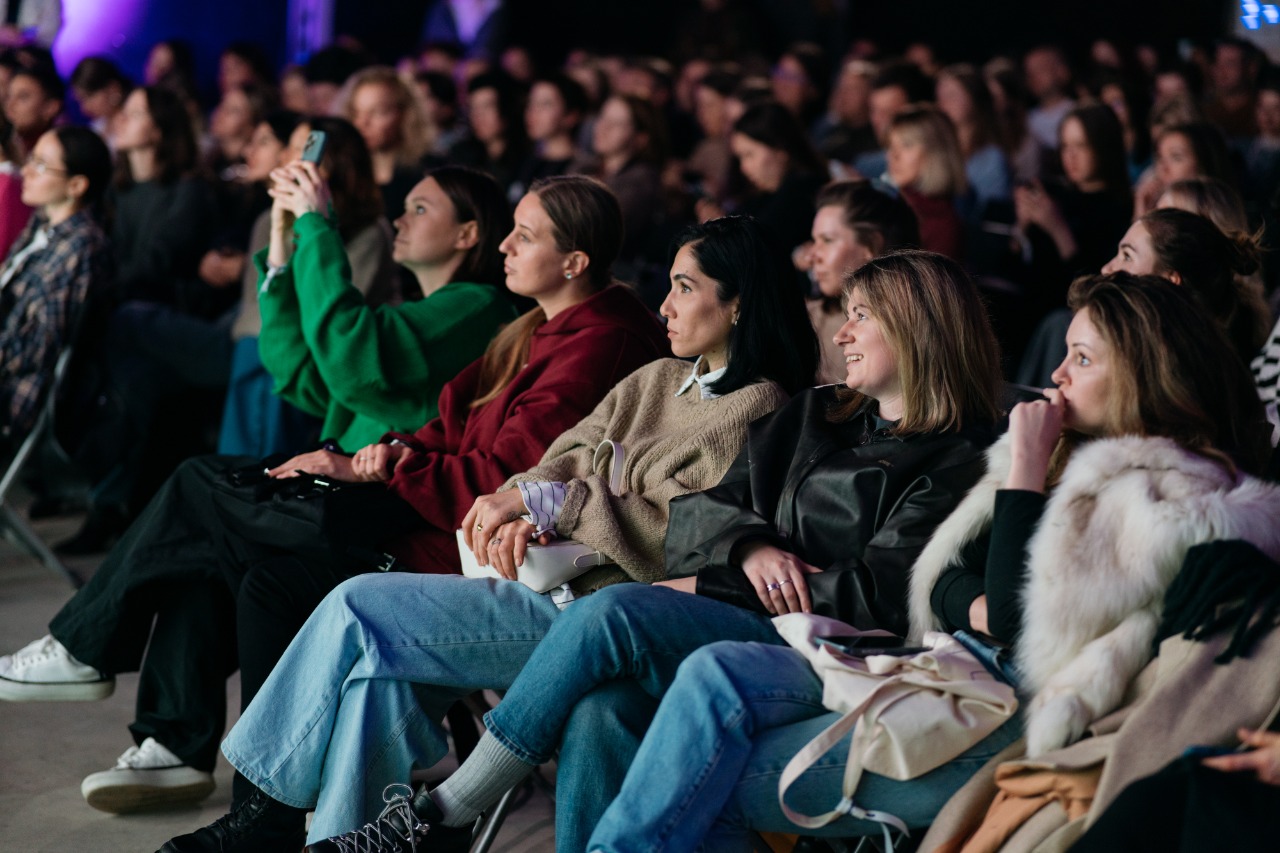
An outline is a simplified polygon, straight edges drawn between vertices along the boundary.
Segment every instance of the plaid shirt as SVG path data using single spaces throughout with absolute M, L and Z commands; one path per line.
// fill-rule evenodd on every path
M 106 286 L 114 268 L 108 239 L 89 212 L 82 211 L 47 229 L 48 246 L 27 256 L 0 290 L 0 435 L 18 441 L 33 426 L 43 400 L 45 386 L 52 379 L 54 367 L 91 289 L 95 292 Z M 12 247 L 1 276 L 12 259 L 35 239 L 39 229 L 46 227 L 46 219 L 37 213 Z

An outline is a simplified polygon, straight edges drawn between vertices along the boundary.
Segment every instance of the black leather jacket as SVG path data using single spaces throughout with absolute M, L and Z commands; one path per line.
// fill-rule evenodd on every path
M 766 612 L 740 566 L 730 559 L 735 547 L 753 539 L 766 541 L 825 571 L 808 577 L 814 611 L 865 629 L 879 627 L 906 636 L 909 570 L 937 525 L 946 518 L 985 470 L 984 451 L 997 435 L 994 425 L 968 428 L 955 432 L 899 437 L 877 427 L 870 405 L 845 423 L 829 423 L 826 412 L 835 403 L 835 385 L 803 391 L 784 408 L 750 425 L 747 443 L 720 483 L 707 491 L 678 497 L 671 502 L 665 550 L 669 577 L 697 576 L 697 593 L 760 612 Z

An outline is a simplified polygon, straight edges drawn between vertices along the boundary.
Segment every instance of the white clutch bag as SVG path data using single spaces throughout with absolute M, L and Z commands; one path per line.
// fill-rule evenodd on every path
M 543 593 L 556 588 L 594 567 L 611 564 L 613 560 L 590 546 L 569 539 L 553 541 L 546 545 L 532 543 L 528 546 L 523 565 L 517 569 L 517 580 L 536 592 Z M 593 468 L 599 469 L 606 450 L 611 451 L 610 489 L 616 495 L 620 489 L 625 449 L 616 442 L 605 440 L 597 447 L 593 461 Z M 463 575 L 467 577 L 501 579 L 501 575 L 491 566 L 479 566 L 474 554 L 466 545 L 463 531 L 459 529 L 456 533 Z

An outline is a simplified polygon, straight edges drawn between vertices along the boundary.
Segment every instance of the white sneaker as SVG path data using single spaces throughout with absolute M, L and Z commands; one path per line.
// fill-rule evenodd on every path
M 0 699 L 11 701 L 82 701 L 103 699 L 111 695 L 114 689 L 115 679 L 75 659 L 64 646 L 49 634 L 10 655 L 0 656 Z
M 130 747 L 118 760 L 115 767 L 86 777 L 82 783 L 81 792 L 89 805 L 99 810 L 114 813 L 126 813 L 194 803 L 204 799 L 214 791 L 215 783 L 211 773 L 199 771 L 183 764 L 179 758 L 152 738 L 148 738 L 139 746 Z

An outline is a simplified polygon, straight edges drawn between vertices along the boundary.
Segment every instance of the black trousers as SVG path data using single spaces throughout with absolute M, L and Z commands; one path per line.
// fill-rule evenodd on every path
M 90 580 L 51 621 L 50 632 L 78 659 L 108 673 L 140 671 L 135 720 L 129 727 L 137 743 L 152 736 L 194 769 L 212 771 L 226 720 L 225 681 L 239 666 L 242 674 L 242 707 L 247 706 L 310 613 L 324 596 L 345 579 L 373 567 L 334 554 L 331 559 L 295 556 L 243 534 L 214 497 L 228 469 L 254 463 L 253 458 L 208 456 L 185 461 L 162 487 Z M 400 502 L 399 526 L 421 521 L 407 504 Z

